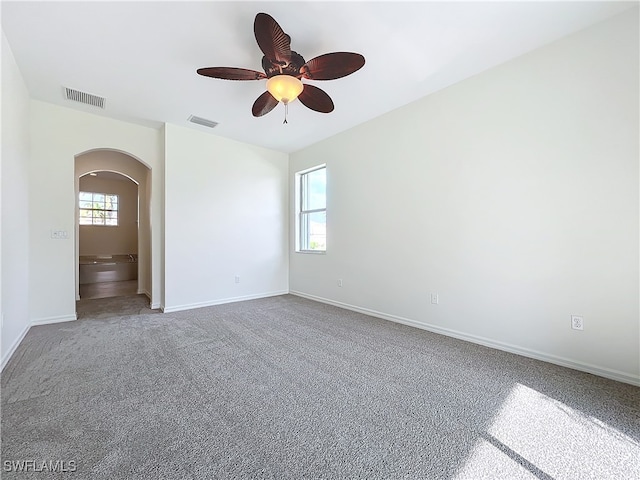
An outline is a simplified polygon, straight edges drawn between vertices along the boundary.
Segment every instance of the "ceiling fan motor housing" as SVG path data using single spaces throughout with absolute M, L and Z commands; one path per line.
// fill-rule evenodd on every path
M 277 63 L 273 63 L 264 55 L 262 59 L 262 66 L 268 78 L 281 74 L 294 76 L 300 78 L 302 74 L 301 74 L 300 70 L 306 62 L 303 57 L 294 51 L 291 51 L 291 58 L 289 64 L 281 65 Z

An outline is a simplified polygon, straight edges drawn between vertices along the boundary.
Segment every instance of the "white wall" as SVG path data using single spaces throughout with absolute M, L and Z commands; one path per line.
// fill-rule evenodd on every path
M 165 128 L 166 181 L 165 200 L 165 311 L 172 311 L 237 300 L 284 293 L 288 293 L 288 155 L 252 146 L 198 131 L 167 124 Z M 235 276 L 240 276 L 240 283 L 235 283 Z
M 30 112 L 31 120 L 30 199 L 30 317 L 34 324 L 75 319 L 75 186 L 74 161 L 76 155 L 96 149 L 113 149 L 128 153 L 143 162 L 152 169 L 151 209 L 152 215 L 152 305 L 158 305 L 162 302 L 160 277 L 161 269 L 163 166 L 164 152 L 161 130 L 145 127 L 32 100 Z M 63 240 L 51 239 L 51 230 L 62 230 L 68 232 L 68 238 Z
M 118 195 L 118 224 L 113 226 L 97 225 L 79 225 L 79 255 L 101 255 L 112 254 L 125 255 L 138 253 L 138 185 L 123 175 L 120 179 L 107 179 L 96 176 L 86 175 L 80 178 L 79 185 L 80 191 L 113 194 Z
M 2 104 L 2 124 L 1 129 L 2 139 L 0 171 L 1 175 L 1 202 L 0 242 L 1 247 L 0 264 L 1 273 L 0 288 L 0 308 L 2 319 L 0 330 L 0 354 L 3 367 L 29 328 L 28 297 L 29 252 L 28 207 L 29 202 L 28 189 L 29 125 L 29 95 L 3 31 L 2 34 L 2 80 L 1 84 Z
M 328 249 L 326 255 L 290 254 L 290 290 L 326 301 L 372 311 L 381 316 L 630 382 L 640 384 L 639 315 L 639 84 L 638 13 L 635 9 L 488 71 L 290 156 L 291 197 L 294 172 L 326 162 L 328 185 L 327 215 Z M 570 314 L 584 315 L 585 331 L 570 330 Z M 439 305 L 430 304 L 430 292 L 439 293 Z M 345 286 L 338 288 L 337 278 L 342 278 Z

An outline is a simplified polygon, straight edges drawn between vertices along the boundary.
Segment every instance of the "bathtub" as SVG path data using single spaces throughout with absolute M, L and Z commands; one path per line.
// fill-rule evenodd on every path
M 86 284 L 117 281 L 136 280 L 138 277 L 138 262 L 137 254 L 131 254 L 127 255 L 81 255 L 79 258 L 79 284 Z

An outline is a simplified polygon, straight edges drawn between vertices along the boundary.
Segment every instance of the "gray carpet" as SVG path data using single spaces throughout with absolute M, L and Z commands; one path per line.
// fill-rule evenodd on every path
M 79 321 L 32 328 L 2 373 L 2 478 L 180 479 L 235 478 L 385 478 L 625 479 L 640 479 L 640 392 L 639 388 L 287 295 L 169 314 L 148 310 L 143 296 L 79 301 Z M 14 473 L 19 461 L 35 462 L 31 472 Z M 74 472 L 52 473 L 54 462 Z

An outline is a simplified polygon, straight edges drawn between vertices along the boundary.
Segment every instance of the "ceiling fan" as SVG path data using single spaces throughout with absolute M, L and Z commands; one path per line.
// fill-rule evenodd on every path
M 267 79 L 267 91 L 258 97 L 252 107 L 252 116 L 259 117 L 271 112 L 280 101 L 285 105 L 285 124 L 288 104 L 297 98 L 307 107 L 317 112 L 328 113 L 334 110 L 334 104 L 328 94 L 319 88 L 307 83 L 303 84 L 301 79 L 312 80 L 332 80 L 346 76 L 360 69 L 365 63 L 364 57 L 360 54 L 348 52 L 337 52 L 321 55 L 308 61 L 290 48 L 290 37 L 271 16 L 265 13 L 257 13 L 254 23 L 254 32 L 257 43 L 264 55 L 262 59 L 262 67 L 265 73 L 254 70 L 231 67 L 211 67 L 198 69 L 196 73 L 209 77 L 230 80 L 258 80 Z

